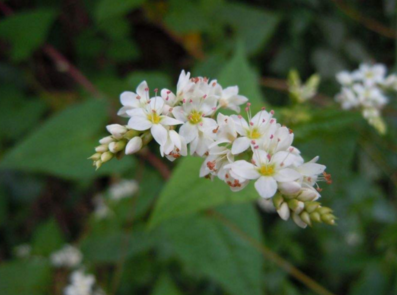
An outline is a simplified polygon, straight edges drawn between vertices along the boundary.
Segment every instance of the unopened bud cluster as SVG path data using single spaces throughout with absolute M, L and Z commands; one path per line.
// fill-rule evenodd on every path
M 203 163 L 198 176 L 212 179 L 217 178 L 229 186 L 232 192 L 243 190 L 252 180 L 259 196 L 263 199 L 270 199 L 281 194 L 284 200 L 276 205 L 282 219 L 288 219 L 290 215 L 301 226 L 318 220 L 331 224 L 332 215 L 326 215 L 319 205 L 309 203 L 320 197 L 318 182 L 322 180 L 330 183 L 330 175 L 325 172 L 326 167 L 318 163 L 318 156 L 306 163 L 297 147 L 292 146 L 294 137 L 293 131 L 277 122 L 273 110 L 268 111 L 263 108 L 254 115 L 251 111 L 251 104 L 246 97 L 239 95 L 238 86 L 223 88 L 217 81 L 202 77 L 190 77 L 190 73 L 182 71 L 177 84 L 175 93 L 167 89 L 155 90 L 155 96 L 150 97 L 148 84 L 144 81 L 136 88 L 136 93 L 127 91 L 121 94 L 120 99 L 123 106 L 118 112 L 120 116 L 129 118 L 127 126 L 114 124 L 107 126 L 110 136 L 101 139 L 100 144 L 91 158 L 97 168 L 114 157 L 136 153 L 153 138 L 159 146 L 161 156 L 173 161 L 182 156 L 189 155 L 204 158 Z M 305 100 L 314 95 L 317 81 L 310 83 Z M 225 108 L 238 113 L 229 116 L 222 113 Z M 243 104 L 246 116 L 240 115 L 240 109 Z

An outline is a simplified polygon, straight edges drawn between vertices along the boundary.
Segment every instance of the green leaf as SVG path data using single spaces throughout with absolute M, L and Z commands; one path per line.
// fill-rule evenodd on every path
M 62 233 L 58 225 L 54 219 L 51 219 L 37 228 L 34 234 L 32 244 L 32 250 L 33 254 L 48 256 L 53 252 L 60 249 L 64 245 L 65 241 Z
M 0 38 L 4 38 L 12 44 L 12 49 L 11 56 L 16 62 L 27 58 L 39 47 L 44 43 L 49 30 L 56 17 L 55 11 L 47 9 L 40 9 L 38 10 L 19 13 L 3 19 L 0 23 Z
M 94 153 L 94 149 L 98 144 L 100 133 L 104 131 L 107 120 L 107 104 L 100 101 L 89 101 L 76 105 L 72 106 L 51 118 L 44 124 L 34 132 L 21 141 L 16 147 L 6 154 L 0 163 L 0 169 L 13 169 L 23 171 L 45 173 L 69 179 L 87 179 L 96 176 L 109 174 L 114 171 L 121 173 L 127 169 L 131 169 L 134 163 L 132 157 L 126 157 L 121 161 L 113 160 L 106 164 L 96 173 L 91 161 L 86 159 Z
M 162 275 L 157 281 L 153 291 L 151 294 L 154 295 L 182 295 L 182 294 L 178 289 L 174 282 L 170 279 L 168 275 Z
M 135 92 L 135 90 L 139 84 L 143 81 L 146 80 L 151 91 L 155 89 L 156 88 L 160 89 L 165 88 L 171 89 L 171 88 L 173 84 L 171 81 L 170 77 L 165 74 L 161 72 L 153 71 L 134 71 L 134 72 L 126 77 L 126 80 L 128 84 L 131 88 L 130 89 Z
M 232 223 L 247 235 L 256 240 L 261 242 L 261 233 L 259 223 L 259 219 L 253 206 L 249 204 L 240 204 L 220 208 L 216 210 L 216 215 L 208 215 L 194 216 L 176 219 L 164 224 L 164 229 L 174 250 L 175 255 L 179 258 L 190 271 L 211 279 L 220 284 L 228 293 L 237 295 L 246 294 L 248 289 L 250 294 L 256 295 L 263 294 L 262 287 L 263 278 L 261 273 L 262 269 L 262 258 L 260 254 L 252 248 L 252 245 L 239 234 L 224 223 L 225 217 L 228 223 Z
M 221 71 L 218 78 L 219 83 L 224 87 L 238 85 L 239 89 L 239 94 L 246 96 L 252 104 L 252 111 L 254 112 L 259 110 L 263 105 L 263 101 L 261 92 L 259 84 L 259 78 L 257 74 L 250 66 L 247 59 L 243 46 L 239 43 L 237 47 L 234 55 L 232 58 Z
M 189 157 L 182 160 L 174 171 L 172 176 L 161 193 L 151 217 L 150 226 L 155 226 L 168 219 L 193 213 L 219 205 L 226 203 L 234 203 L 251 201 L 260 198 L 252 184 L 248 186 L 240 192 L 232 192 L 228 185 L 217 179 L 212 182 L 206 179 L 199 177 L 199 173 L 200 167 L 203 163 L 203 159 L 196 157 Z
M 51 269 L 47 261 L 45 261 L 40 259 L 30 260 L 31 261 L 22 260 L 5 263 L 0 266 L 0 289 L 2 295 L 37 295 L 48 294 L 50 293 L 51 275 Z
M 221 10 L 220 17 L 234 28 L 238 40 L 243 40 L 247 53 L 251 54 L 256 52 L 263 48 L 275 32 L 281 17 L 277 13 L 256 8 L 242 4 L 228 4 Z
M 146 0 L 100 0 L 96 8 L 95 13 L 96 21 L 99 22 L 105 20 L 122 16 L 137 8 L 143 4 Z

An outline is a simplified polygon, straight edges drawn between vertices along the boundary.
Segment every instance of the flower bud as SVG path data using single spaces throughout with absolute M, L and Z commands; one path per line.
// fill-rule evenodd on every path
M 112 136 L 108 136 L 103 138 L 98 142 L 101 144 L 108 144 L 114 141 L 113 137 Z
M 314 189 L 302 188 L 300 194 L 298 195 L 298 199 L 302 201 L 312 201 L 316 199 L 320 196 Z
M 113 158 L 113 154 L 110 152 L 106 152 L 102 154 L 101 158 L 101 162 L 104 163 L 112 159 Z
M 118 139 L 122 138 L 123 134 L 126 132 L 127 132 L 127 128 L 124 126 L 117 124 L 111 124 L 106 127 L 109 133 L 111 133 L 114 137 Z
M 304 222 L 310 226 L 312 225 L 311 222 L 311 220 L 309 214 L 305 211 L 301 213 L 300 216 L 300 217 L 302 220 Z
M 290 210 L 287 203 L 284 202 L 277 211 L 280 217 L 284 220 L 288 220 L 290 216 Z
M 293 221 L 300 227 L 302 228 L 306 228 L 307 226 L 307 224 L 302 220 L 298 214 L 294 213 L 292 216 Z
M 94 161 L 99 160 L 101 157 L 101 153 L 96 153 L 94 154 L 90 157 L 87 159 L 92 159 Z
M 308 215 L 310 215 L 310 219 L 316 222 L 321 222 L 321 217 L 319 213 L 317 212 L 313 212 Z
M 301 190 L 301 184 L 295 181 L 291 181 L 293 182 L 281 182 L 278 184 L 278 188 L 282 194 L 287 195 L 293 195 L 297 193 Z
M 98 153 L 102 153 L 108 151 L 108 146 L 107 144 L 103 144 L 95 148 L 95 151 Z
M 128 139 L 132 139 L 134 137 L 139 135 L 139 132 L 135 130 L 129 129 L 131 130 L 129 130 L 124 134 L 124 138 Z
M 325 223 L 329 224 L 330 225 L 334 225 L 335 223 L 335 219 L 336 217 L 334 215 L 330 214 L 324 214 L 326 215 L 321 215 L 321 220 Z
M 109 144 L 109 150 L 113 153 L 117 153 L 122 150 L 123 150 L 126 145 L 126 143 L 123 139 L 122 141 L 112 142 Z
M 304 209 L 304 203 L 297 200 L 297 199 L 293 199 L 288 201 L 288 205 L 290 209 L 298 214 Z
M 276 209 L 279 209 L 282 204 L 284 201 L 284 199 L 282 195 L 280 194 L 276 194 L 273 198 L 273 203 Z
M 305 204 L 305 208 L 308 213 L 311 213 L 315 211 L 320 205 L 320 203 L 318 202 L 306 202 Z
M 332 209 L 328 207 L 321 207 L 317 209 L 317 213 L 318 211 L 320 215 L 324 215 L 330 213 L 332 213 Z
M 128 142 L 128 143 L 125 149 L 125 153 L 128 155 L 133 154 L 139 151 L 142 147 L 142 141 L 141 137 L 137 136 L 133 138 Z

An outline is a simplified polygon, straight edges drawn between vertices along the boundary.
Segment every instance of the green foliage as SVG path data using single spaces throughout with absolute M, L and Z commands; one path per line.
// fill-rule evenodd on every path
M 89 162 L 81 160 L 86 158 L 92 154 L 92 146 L 96 145 L 96 138 L 105 125 L 107 118 L 106 103 L 98 101 L 88 101 L 79 105 L 73 106 L 57 115 L 48 121 L 4 157 L 0 164 L 0 168 L 14 169 L 21 171 L 48 173 L 70 179 L 86 179 L 94 176 L 95 174 Z M 131 166 L 132 161 L 130 158 L 122 162 L 113 161 L 99 173 L 105 175 L 113 171 L 117 171 L 121 172 Z
M 145 2 L 145 0 L 100 0 L 96 6 L 95 15 L 96 21 L 99 23 L 105 20 L 122 16 L 134 9 L 137 8 Z
M 239 92 L 243 95 L 248 97 L 252 105 L 252 111 L 254 112 L 259 110 L 263 105 L 263 101 L 261 92 L 258 84 L 259 78 L 256 72 L 249 65 L 245 54 L 244 47 L 240 42 L 237 46 L 236 51 L 234 55 L 230 61 L 224 66 L 219 74 L 218 78 L 219 82 L 223 85 L 239 85 Z
M 46 256 L 58 250 L 62 247 L 65 242 L 63 235 L 58 225 L 54 219 L 52 219 L 38 226 L 32 239 L 32 250 L 33 254 Z
M 161 193 L 152 214 L 150 224 L 153 228 L 165 220 L 179 216 L 190 214 L 219 205 L 226 203 L 240 203 L 254 200 L 258 198 L 257 194 L 254 187 L 250 186 L 239 192 L 235 193 L 231 193 L 230 188 L 219 180 L 217 179 L 212 182 L 209 180 L 198 177 L 200 169 L 202 163 L 202 159 L 192 157 L 181 160 L 170 179 Z
M 37 295 L 46 294 L 49 292 L 49 288 L 51 281 L 51 270 L 47 261 L 40 259 L 35 259 L 27 261 L 22 261 L 22 260 L 5 263 L 0 266 L 0 289 L 2 294 L 7 295 Z
M 163 275 L 163 276 L 159 278 L 156 284 L 152 293 L 152 295 L 180 295 L 182 294 L 175 285 L 169 277 L 165 275 Z
M 259 219 L 252 205 L 243 204 L 217 208 L 215 213 L 209 213 L 198 216 L 194 216 L 176 219 L 165 224 L 164 229 L 169 238 L 175 253 L 186 265 L 189 270 L 201 273 L 205 276 L 214 279 L 230 294 L 242 294 L 249 290 L 250 294 L 258 295 L 263 293 L 262 288 L 262 278 L 261 274 L 262 264 L 262 260 L 260 254 L 252 249 L 252 245 L 236 232 L 231 229 L 222 219 L 228 220 L 226 222 L 231 222 L 246 234 L 258 241 L 262 240 L 259 224 Z M 186 248 L 186 241 L 189 241 L 190 246 Z
M 11 57 L 16 61 L 20 61 L 27 58 L 39 47 L 44 43 L 50 28 L 56 17 L 56 12 L 48 9 L 40 9 L 33 11 L 19 13 L 3 19 L 0 23 L 0 37 L 5 39 L 11 43 L 12 45 Z

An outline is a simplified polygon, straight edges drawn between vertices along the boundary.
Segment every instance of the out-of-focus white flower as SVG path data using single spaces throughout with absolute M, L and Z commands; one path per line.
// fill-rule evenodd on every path
M 14 250 L 15 255 L 19 258 L 26 258 L 30 256 L 31 252 L 31 246 L 28 244 L 22 244 L 15 247 Z
M 135 108 L 141 108 L 145 106 L 148 102 L 149 100 L 149 89 L 146 81 L 142 81 L 138 86 L 136 90 L 136 93 L 130 91 L 126 91 L 121 94 L 120 97 L 120 101 L 123 106 L 118 112 L 118 115 L 124 117 L 129 117 L 128 113 L 127 115 L 127 111 L 128 111 Z
M 389 75 L 386 79 L 386 67 L 381 64 L 370 65 L 368 64 L 362 64 L 359 69 L 351 73 L 345 71 L 338 74 L 337 79 L 343 86 L 340 93 L 337 94 L 335 98 L 341 105 L 343 109 L 351 109 L 353 108 L 360 109 L 364 117 L 379 133 L 384 134 L 386 131 L 386 126 L 380 114 L 380 110 L 388 103 L 388 99 L 383 91 L 397 91 L 397 76 L 393 74 Z M 349 79 L 349 83 L 345 83 L 347 79 Z
M 111 186 L 109 190 L 109 196 L 111 200 L 115 200 L 118 201 L 125 198 L 131 197 L 135 194 L 136 194 L 139 188 L 138 182 L 135 180 L 123 180 L 118 183 Z
M 97 219 L 103 219 L 108 217 L 111 213 L 111 211 L 105 202 L 105 201 L 102 196 L 103 195 L 98 195 L 93 198 L 94 209 L 94 214 Z
M 151 133 L 153 137 L 160 145 L 164 145 L 167 140 L 167 130 L 164 126 L 177 125 L 182 123 L 182 122 L 168 116 L 163 115 L 164 100 L 160 97 L 155 97 L 150 99 L 149 103 L 143 108 L 137 108 L 127 111 L 127 114 L 131 116 L 128 123 L 129 127 L 135 130 L 144 131 L 150 129 Z
M 352 74 L 354 80 L 358 81 L 363 82 L 364 85 L 368 86 L 372 86 L 374 85 L 383 83 L 384 81 L 387 69 L 386 69 L 385 65 L 381 64 L 376 64 L 372 65 L 368 64 L 361 64 L 358 70 L 354 71 Z
M 93 295 L 95 291 L 94 286 L 95 282 L 95 278 L 94 276 L 89 274 L 85 274 L 82 270 L 77 270 L 72 273 L 70 277 L 70 283 L 64 290 L 64 295 Z
M 79 249 L 71 245 L 65 245 L 63 248 L 51 254 L 50 260 L 51 260 L 52 265 L 56 267 L 60 267 L 73 268 L 79 266 L 81 262 L 83 257 L 82 254 Z

